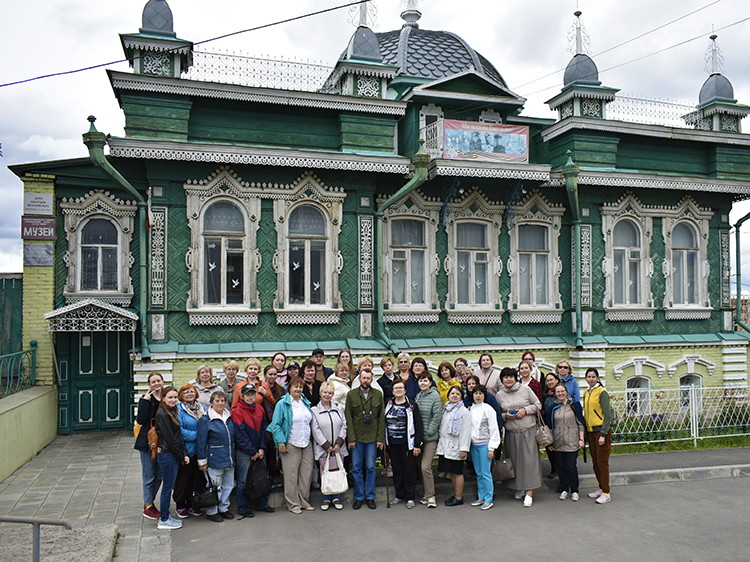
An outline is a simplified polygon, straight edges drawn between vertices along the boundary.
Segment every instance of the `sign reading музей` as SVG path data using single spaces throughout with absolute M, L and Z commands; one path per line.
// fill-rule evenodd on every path
M 36 217 L 22 216 L 22 240 L 55 240 L 57 236 L 56 229 L 56 219 L 53 217 Z
M 453 120 L 444 120 L 444 158 L 448 159 L 524 163 L 528 163 L 529 128 L 525 126 L 520 126 Z

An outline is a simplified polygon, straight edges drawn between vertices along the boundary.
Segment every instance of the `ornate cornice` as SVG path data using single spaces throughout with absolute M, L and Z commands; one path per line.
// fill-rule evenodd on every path
M 639 189 L 654 189 L 724 193 L 743 195 L 750 195 L 750 181 L 683 177 L 666 178 L 662 176 L 647 174 L 638 174 L 614 171 L 610 172 L 595 172 L 582 170 L 578 177 L 578 185 L 606 186 Z M 540 187 L 562 187 L 566 184 L 561 174 L 556 172 L 551 174 L 551 179 Z
M 427 178 L 432 179 L 437 176 L 462 177 L 476 177 L 530 180 L 544 182 L 550 182 L 550 165 L 537 165 L 523 164 L 515 165 L 507 163 L 500 164 L 468 162 L 457 163 L 455 160 L 433 159 L 430 164 Z
M 158 160 L 166 160 L 291 167 L 389 173 L 404 175 L 409 173 L 410 160 L 395 156 L 370 156 L 336 153 L 315 153 L 292 150 L 212 145 L 192 143 L 180 143 L 168 141 L 151 141 L 117 138 L 112 138 L 109 142 L 111 156 L 117 158 L 138 158 Z

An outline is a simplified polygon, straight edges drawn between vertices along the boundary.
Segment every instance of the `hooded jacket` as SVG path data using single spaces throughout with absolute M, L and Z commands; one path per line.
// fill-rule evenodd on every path
M 431 387 L 425 392 L 420 391 L 415 400 L 416 403 L 419 408 L 423 424 L 423 437 L 424 441 L 438 441 L 439 435 L 440 424 L 442 417 L 442 402 L 438 391 L 435 387 Z
M 201 417 L 198 423 L 198 437 L 196 454 L 199 466 L 203 466 L 207 464 L 210 469 L 226 469 L 232 467 L 235 463 L 235 426 L 231 418 L 228 408 L 225 408 L 220 416 L 213 408 L 209 408 L 207 415 Z
M 252 457 L 256 455 L 259 450 L 265 450 L 267 446 L 265 439 L 266 427 L 267 429 L 266 415 L 263 406 L 255 404 L 249 405 L 242 399 L 232 411 L 231 416 L 235 425 L 236 447 L 244 453 Z

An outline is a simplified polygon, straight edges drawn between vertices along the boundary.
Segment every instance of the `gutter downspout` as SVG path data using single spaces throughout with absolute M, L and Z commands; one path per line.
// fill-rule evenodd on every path
M 140 282 L 139 301 L 141 329 L 141 359 L 150 359 L 150 352 L 147 340 L 146 315 L 147 303 L 147 266 L 146 243 L 147 232 L 146 223 L 146 216 L 147 204 L 143 197 L 110 163 L 104 155 L 103 149 L 107 142 L 106 134 L 98 132 L 94 124 L 96 118 L 89 115 L 88 120 L 91 124 L 89 131 L 82 135 L 84 144 L 88 147 L 91 161 L 94 165 L 102 170 L 106 175 L 136 198 L 139 211 L 139 278 Z
M 420 140 L 420 146 L 417 152 L 413 155 L 412 160 L 415 170 L 414 176 L 401 188 L 381 205 L 375 213 L 377 233 L 376 244 L 376 277 L 378 281 L 376 330 L 379 339 L 384 342 L 395 356 L 401 352 L 385 333 L 384 309 L 383 274 L 383 253 L 384 239 L 383 232 L 385 219 L 384 212 L 393 204 L 423 184 L 427 178 L 427 172 L 431 157 L 423 151 L 424 140 Z
M 580 204 L 578 190 L 578 175 L 580 170 L 577 164 L 572 161 L 572 151 L 567 151 L 567 161 L 562 170 L 563 176 L 565 177 L 567 193 L 570 204 L 573 217 L 575 236 L 575 264 L 574 262 L 576 297 L 575 307 L 576 329 L 576 346 L 579 351 L 583 348 L 582 329 L 581 292 L 581 217 Z
M 750 213 L 748 213 L 735 223 L 736 245 L 736 289 L 737 293 L 736 300 L 736 315 L 735 322 L 746 331 L 750 333 L 750 327 L 741 321 L 741 273 L 740 228 L 742 224 L 750 218 Z

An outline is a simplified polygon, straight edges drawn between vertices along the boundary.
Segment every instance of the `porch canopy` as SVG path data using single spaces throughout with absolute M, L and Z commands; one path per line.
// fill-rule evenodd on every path
M 45 314 L 44 317 L 49 323 L 48 331 L 53 332 L 109 331 L 125 331 L 136 332 L 138 314 L 98 299 L 91 298 L 81 300 Z

